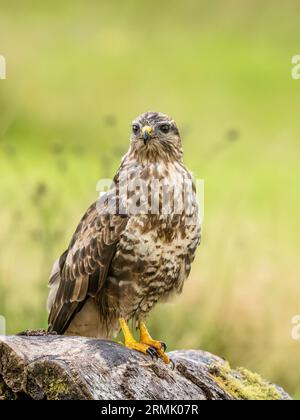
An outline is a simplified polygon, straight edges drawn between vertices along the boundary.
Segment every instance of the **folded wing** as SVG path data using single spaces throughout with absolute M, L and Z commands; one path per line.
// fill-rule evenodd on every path
M 95 202 L 88 210 L 82 219 L 73 237 L 69 247 L 54 266 L 49 282 L 50 292 L 48 302 L 49 317 L 48 321 L 49 325 L 49 331 L 54 331 L 60 334 L 65 332 L 76 313 L 81 309 L 87 298 L 97 296 L 105 283 L 112 259 L 115 253 L 118 242 L 123 231 L 126 226 L 128 218 L 119 215 L 103 214 Z

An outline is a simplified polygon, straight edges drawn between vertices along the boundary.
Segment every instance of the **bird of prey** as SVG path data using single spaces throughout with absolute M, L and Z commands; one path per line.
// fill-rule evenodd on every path
M 115 336 L 122 329 L 126 347 L 154 356 L 162 358 L 166 363 L 170 363 L 165 344 L 152 338 L 145 325 L 146 316 L 157 302 L 165 300 L 182 291 L 183 285 L 189 274 L 201 236 L 201 226 L 197 204 L 195 187 L 190 173 L 183 164 L 183 153 L 179 131 L 174 120 L 164 114 L 157 112 L 146 112 L 133 121 L 129 150 L 123 158 L 109 190 L 91 205 L 81 220 L 67 249 L 54 265 L 49 282 L 50 291 L 48 299 L 49 323 L 48 331 L 60 334 L 105 338 Z M 128 326 L 129 320 L 133 320 L 140 331 L 140 341 L 135 340 Z

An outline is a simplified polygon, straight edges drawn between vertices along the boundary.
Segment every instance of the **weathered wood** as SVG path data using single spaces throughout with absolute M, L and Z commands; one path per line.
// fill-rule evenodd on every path
M 123 346 L 114 342 L 77 337 L 52 336 L 43 335 L 39 336 L 16 336 L 0 337 L 0 399 L 72 399 L 95 400 L 137 399 L 160 400 L 182 399 L 201 400 L 264 399 L 291 399 L 281 388 L 272 385 L 247 371 L 232 371 L 221 358 L 200 350 L 172 351 L 170 355 L 176 364 L 175 370 L 161 361 L 154 360 L 137 352 L 129 350 Z

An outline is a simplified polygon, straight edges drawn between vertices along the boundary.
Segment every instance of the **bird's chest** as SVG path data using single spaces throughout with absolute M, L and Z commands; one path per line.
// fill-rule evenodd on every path
M 150 216 L 132 218 L 123 234 L 112 264 L 111 277 L 111 282 L 114 294 L 119 296 L 119 303 L 130 315 L 147 313 L 158 300 L 166 297 L 175 291 L 179 291 L 186 276 L 185 258 L 188 252 L 189 242 L 187 232 L 182 228 L 179 217 L 175 221 L 172 216 L 156 218 Z
M 179 292 L 188 273 L 186 262 L 192 248 L 196 248 L 197 238 L 194 224 L 190 222 L 186 207 L 191 214 L 197 212 L 195 194 L 191 188 L 184 192 L 183 188 L 185 175 L 190 175 L 178 168 L 172 168 L 162 176 L 158 167 L 148 169 L 153 171 L 151 179 L 156 179 L 154 183 L 148 183 L 147 188 L 140 188 L 139 191 L 145 191 L 145 196 L 142 195 L 138 202 L 143 204 L 141 210 L 137 209 L 137 214 L 130 214 L 129 221 L 120 239 L 111 265 L 110 276 L 110 294 L 118 298 L 119 305 L 131 313 L 147 313 L 158 300 L 166 297 L 175 291 Z M 131 196 L 130 209 L 136 197 Z M 141 173 L 142 180 L 145 174 Z M 181 200 L 184 195 L 185 202 Z
M 120 254 L 125 259 L 127 259 L 133 271 L 142 274 L 160 273 L 163 269 L 160 263 L 166 263 L 171 260 L 174 264 L 183 257 L 188 248 L 189 237 L 188 234 L 188 226 L 185 226 L 181 216 L 174 215 L 162 216 L 145 215 L 135 217 L 130 220 L 126 230 L 122 236 L 118 249 L 117 255 Z M 168 272 L 170 267 L 165 267 Z
M 115 263 L 123 264 L 124 272 L 128 264 L 132 273 L 138 273 L 142 275 L 150 274 L 160 268 L 159 266 L 162 261 L 171 260 L 175 261 L 182 256 L 182 254 L 187 247 L 186 238 L 186 228 L 181 225 L 180 216 L 161 216 L 146 215 L 133 217 L 129 221 L 127 227 L 120 240 L 114 260 Z

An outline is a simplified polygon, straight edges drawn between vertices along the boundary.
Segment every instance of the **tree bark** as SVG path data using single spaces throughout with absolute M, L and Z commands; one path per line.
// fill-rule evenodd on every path
M 243 369 L 231 370 L 228 364 L 221 358 L 200 350 L 189 350 L 175 351 L 168 353 L 177 366 L 173 369 L 159 360 L 154 360 L 135 351 L 130 350 L 115 342 L 77 337 L 73 337 L 42 335 L 38 336 L 27 334 L 27 336 L 16 336 L 0 337 L 0 399 L 18 399 L 51 400 L 55 399 L 110 400 L 124 399 L 129 400 L 221 400 L 252 399 L 292 399 L 280 387 L 270 384 L 257 375 Z

